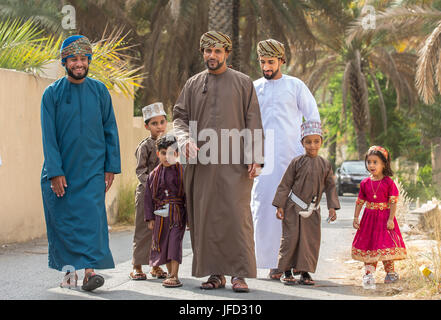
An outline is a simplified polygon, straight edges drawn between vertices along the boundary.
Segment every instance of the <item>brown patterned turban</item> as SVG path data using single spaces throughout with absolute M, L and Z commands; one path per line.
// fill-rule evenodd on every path
M 232 42 L 229 36 L 220 32 L 216 31 L 208 31 L 201 36 L 200 43 L 200 50 L 202 51 L 206 48 L 224 48 L 228 52 L 232 50 Z
M 257 52 L 260 57 L 268 57 L 273 58 L 271 57 L 280 58 L 284 63 L 285 61 L 285 50 L 284 45 L 280 42 L 276 40 L 272 39 L 268 39 L 266 40 L 260 41 L 257 46 Z

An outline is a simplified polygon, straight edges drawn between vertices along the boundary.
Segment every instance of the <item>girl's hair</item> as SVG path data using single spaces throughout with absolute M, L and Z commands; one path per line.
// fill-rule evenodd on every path
M 377 156 L 383 161 L 384 165 L 383 171 L 383 175 L 391 177 L 392 175 L 393 177 L 393 172 L 391 168 L 391 160 L 389 152 L 384 148 L 383 147 L 373 146 L 368 151 L 365 157 L 365 166 L 368 171 L 369 171 L 367 164 L 367 160 L 370 155 L 375 155 Z

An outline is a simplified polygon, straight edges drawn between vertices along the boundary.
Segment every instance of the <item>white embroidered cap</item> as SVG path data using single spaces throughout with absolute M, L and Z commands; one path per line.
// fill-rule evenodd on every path
M 164 115 L 162 116 L 166 116 L 163 105 L 161 102 L 157 102 L 143 107 L 142 110 L 144 122 L 154 117 Z
M 322 134 L 321 123 L 320 121 L 306 121 L 302 123 L 301 128 L 301 139 L 302 141 L 304 137 L 310 135 L 319 135 L 323 138 Z

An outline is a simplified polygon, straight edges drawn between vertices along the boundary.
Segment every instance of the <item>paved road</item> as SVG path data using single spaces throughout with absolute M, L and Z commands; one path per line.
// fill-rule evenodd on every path
M 231 290 L 230 277 L 227 277 L 227 285 L 225 289 L 209 291 L 199 289 L 200 283 L 207 278 L 199 279 L 191 276 L 192 254 L 188 231 L 185 235 L 183 249 L 183 261 L 180 272 L 180 277 L 184 287 L 173 289 L 164 288 L 161 284 L 161 280 L 132 281 L 127 278 L 131 268 L 131 259 L 133 230 L 129 230 L 110 233 L 110 244 L 116 265 L 116 269 L 99 271 L 104 275 L 106 282 L 104 286 L 91 293 L 84 292 L 79 289 L 67 289 L 58 287 L 62 274 L 47 267 L 47 243 L 45 239 L 41 239 L 24 244 L 14 244 L 0 247 L 0 299 L 43 299 L 56 300 L 87 299 L 157 300 L 178 299 L 216 300 L 221 299 L 283 300 L 290 299 L 307 300 L 311 299 L 342 300 L 367 299 L 367 296 L 360 296 L 352 286 L 344 284 L 345 270 L 345 264 L 340 262 L 350 259 L 350 248 L 354 233 L 352 226 L 352 218 L 355 200 L 354 196 L 340 197 L 342 208 L 338 213 L 338 221 L 330 225 L 326 222 L 327 210 L 322 210 L 322 244 L 317 272 L 311 276 L 317 281 L 315 287 L 301 286 L 285 286 L 278 281 L 266 279 L 267 270 L 258 270 L 258 279 L 247 279 L 250 289 L 250 293 L 246 294 L 235 293 Z M 83 276 L 83 271 L 79 271 L 80 283 Z M 323 199 L 321 208 L 326 208 L 326 204 Z

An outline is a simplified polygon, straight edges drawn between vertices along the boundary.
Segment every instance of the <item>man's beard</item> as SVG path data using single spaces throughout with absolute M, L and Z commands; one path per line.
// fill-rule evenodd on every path
M 225 60 L 221 62 L 218 62 L 218 65 L 215 67 L 214 68 L 209 66 L 209 61 L 208 59 L 205 63 L 208 69 L 213 70 L 211 71 L 215 71 L 219 69 L 224 65 L 225 61 Z
M 88 67 L 86 67 L 85 70 L 84 74 L 79 76 L 75 75 L 72 70 L 73 69 L 66 68 L 67 70 L 68 75 L 74 79 L 77 80 L 81 80 L 85 78 L 88 74 Z
M 269 76 L 264 73 L 266 72 L 263 72 L 263 76 L 268 80 L 271 80 L 272 79 L 278 74 L 279 70 L 278 68 L 276 71 L 271 73 L 271 75 L 269 75 Z

